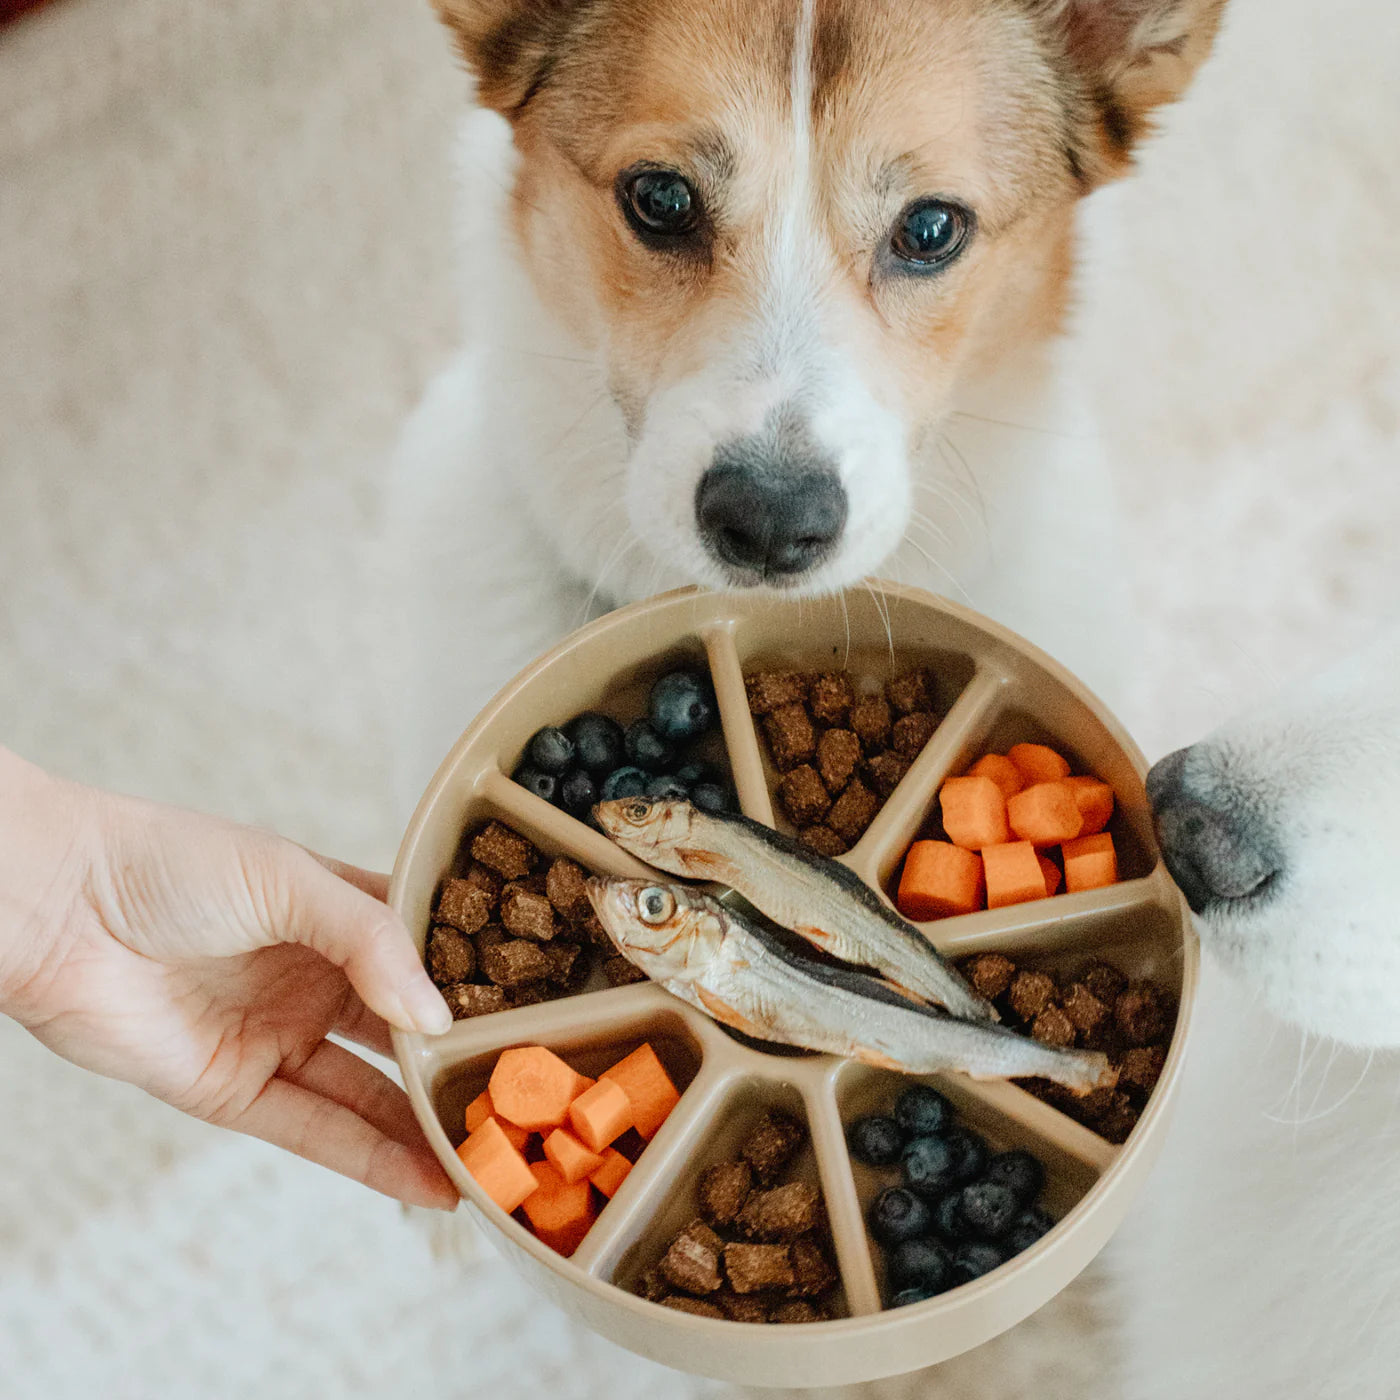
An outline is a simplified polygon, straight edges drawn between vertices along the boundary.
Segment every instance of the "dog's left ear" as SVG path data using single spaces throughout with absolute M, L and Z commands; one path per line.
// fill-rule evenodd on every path
M 568 40 L 575 21 L 588 7 L 588 0 L 433 0 L 436 10 L 455 37 L 459 49 L 476 78 L 478 100 L 508 117 L 514 117 L 546 78 L 555 57 Z
M 1181 97 L 1212 47 L 1227 0 L 1033 0 L 1033 5 L 1058 41 L 1067 63 L 1082 83 L 1088 106 L 1085 148 L 1078 152 L 1087 184 L 1096 184 L 1127 171 L 1136 142 L 1150 130 L 1150 117 L 1157 108 Z

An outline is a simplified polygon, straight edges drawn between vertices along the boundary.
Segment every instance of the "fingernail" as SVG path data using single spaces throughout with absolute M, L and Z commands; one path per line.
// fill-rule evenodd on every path
M 441 995 L 427 980 L 415 980 L 406 990 L 403 996 L 403 1003 L 407 1016 L 413 1027 L 424 1034 L 441 1035 L 451 1028 L 453 1021 L 451 1012 Z

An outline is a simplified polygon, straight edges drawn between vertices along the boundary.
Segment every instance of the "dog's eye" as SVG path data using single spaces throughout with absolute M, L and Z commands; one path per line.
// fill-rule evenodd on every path
M 938 199 L 924 199 L 911 204 L 901 213 L 891 236 L 891 249 L 899 259 L 920 268 L 933 268 L 945 265 L 960 254 L 969 240 L 974 222 L 971 212 L 958 204 Z
M 684 177 L 675 171 L 656 169 L 644 169 L 623 174 L 619 191 L 624 211 L 630 223 L 644 237 L 666 239 L 681 238 L 694 232 L 699 225 L 701 209 L 698 194 Z

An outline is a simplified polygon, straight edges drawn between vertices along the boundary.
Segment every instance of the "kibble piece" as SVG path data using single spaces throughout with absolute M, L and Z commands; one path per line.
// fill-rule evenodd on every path
M 1052 1004 L 1045 1007 L 1035 1018 L 1030 1032 L 1033 1038 L 1046 1044 L 1061 1047 L 1071 1047 L 1075 1044 L 1076 1027 L 1064 1010 L 1058 1006 Z
M 724 1242 L 702 1221 L 697 1220 L 680 1233 L 674 1240 L 660 1264 L 661 1273 L 673 1287 L 695 1296 L 715 1292 L 722 1283 L 719 1267 Z
M 584 870 L 576 862 L 566 857 L 559 857 L 552 862 L 546 875 L 545 890 L 549 902 L 562 917 L 569 920 L 582 920 L 593 910 L 586 891 Z
M 551 991 L 544 982 L 532 981 L 521 985 L 506 989 L 506 1001 L 508 1009 L 517 1009 L 541 1004 L 552 999 Z
M 841 791 L 848 783 L 854 774 L 861 757 L 860 741 L 850 729 L 833 728 L 823 731 L 818 740 L 816 754 L 818 770 L 824 785 L 833 794 Z
M 825 1320 L 825 1314 L 810 1302 L 803 1300 L 795 1300 L 782 1303 L 772 1312 L 771 1321 L 776 1324 L 804 1324 Z
M 829 826 L 819 824 L 802 828 L 798 834 L 798 839 L 819 854 L 833 859 L 846 853 L 849 847 Z
M 935 708 L 935 692 L 933 674 L 925 668 L 918 668 L 895 678 L 889 682 L 886 688 L 886 695 L 894 709 L 903 716 L 919 711 L 928 712 Z
M 917 712 L 902 717 L 893 724 L 890 744 L 896 752 L 911 759 L 917 756 L 932 737 L 938 726 L 938 719 L 933 713 Z
M 1097 997 L 1082 983 L 1074 983 L 1063 997 L 1061 1003 L 1066 1014 L 1073 1023 L 1081 1038 L 1081 1043 L 1098 1049 L 1105 1038 L 1112 1014 L 1111 1007 Z
M 609 953 L 616 953 L 616 946 L 605 928 L 595 914 L 591 912 L 577 923 L 581 931 L 597 946 Z
M 1021 971 L 1013 979 L 1009 992 L 1009 1000 L 1012 1010 L 1024 1021 L 1033 1021 L 1049 1005 L 1055 1000 L 1057 990 L 1053 978 L 1043 972 Z
M 882 798 L 888 798 L 912 766 L 913 759 L 895 751 L 887 751 L 868 760 L 867 767 L 876 792 Z
M 697 1316 L 722 1319 L 727 1315 L 717 1305 L 699 1298 L 680 1295 L 672 1295 L 661 1300 L 662 1305 L 673 1310 Z
M 476 949 L 479 967 L 483 957 L 490 949 L 507 940 L 508 936 L 500 924 L 491 923 L 479 931 L 472 939 Z
M 469 866 L 464 878 L 467 883 L 480 890 L 487 895 L 493 906 L 500 896 L 504 882 L 500 875 L 479 862 L 473 861 Z
M 815 1188 L 801 1181 L 768 1189 L 751 1192 L 735 1222 L 737 1228 L 748 1238 L 768 1243 L 789 1243 L 817 1227 L 819 1212 L 819 1194 Z
M 806 1141 L 807 1133 L 805 1126 L 781 1110 L 767 1112 L 741 1147 L 741 1157 L 751 1166 L 759 1184 L 766 1186 L 773 1184 L 779 1175 Z
M 427 947 L 427 966 L 433 981 L 441 987 L 470 980 L 476 969 L 476 953 L 473 945 L 466 935 L 449 926 L 442 925 L 431 929 Z
M 766 1324 L 771 1320 L 769 1306 L 759 1296 L 740 1296 L 727 1286 L 713 1296 L 713 1301 L 730 1321 L 760 1324 Z
M 839 726 L 845 723 L 855 698 L 849 675 L 843 672 L 822 673 L 814 678 L 807 696 L 808 707 L 813 717 L 818 723 L 829 726 Z
M 1145 1100 L 1155 1087 L 1163 1070 L 1167 1049 L 1161 1045 L 1131 1048 L 1123 1055 L 1119 1068 L 1119 1087 L 1130 1095 Z
M 654 1267 L 645 1271 L 634 1283 L 633 1292 L 638 1296 L 653 1302 L 662 1302 L 669 1294 L 669 1289 L 659 1267 Z
M 784 706 L 802 703 L 806 696 L 810 679 L 806 674 L 795 672 L 757 672 L 744 677 L 750 712 L 756 716 L 765 716 Z
M 507 938 L 480 952 L 481 965 L 488 978 L 499 987 L 517 988 L 529 983 L 542 981 L 548 976 L 550 968 L 548 959 L 539 944 L 528 940 Z
M 892 721 L 890 706 L 883 696 L 876 695 L 861 699 L 852 706 L 850 713 L 850 727 L 856 734 L 865 752 L 869 755 L 884 749 L 889 737 Z
M 991 1000 L 1001 996 L 1009 989 L 1016 974 L 1016 965 L 1003 955 L 995 953 L 987 953 L 970 958 L 963 966 L 963 973 L 977 992 L 986 999 Z
M 850 844 L 854 844 L 869 826 L 880 808 L 879 798 L 858 778 L 853 778 L 846 788 L 833 803 L 826 817 L 826 824 L 839 836 Z
M 789 1291 L 790 1296 L 798 1298 L 816 1298 L 829 1291 L 837 1281 L 836 1271 L 820 1246 L 811 1237 L 798 1240 L 791 1245 L 790 1254 L 794 1275 L 794 1283 Z
M 525 838 L 498 821 L 492 820 L 471 841 L 471 854 L 475 859 L 507 880 L 523 878 L 531 872 L 538 857 L 537 849 Z
M 646 974 L 624 957 L 617 955 L 605 959 L 603 966 L 604 977 L 609 987 L 615 988 L 638 983 L 647 980 Z
M 802 764 L 788 771 L 778 784 L 777 795 L 781 805 L 795 824 L 804 826 L 820 822 L 831 806 L 831 798 L 817 770 L 809 764 Z
M 785 1245 L 730 1243 L 724 1247 L 724 1267 L 729 1283 L 736 1293 L 744 1295 L 770 1289 L 791 1287 L 795 1280 L 789 1248 Z
M 748 1162 L 741 1160 L 717 1164 L 709 1168 L 701 1175 L 698 1185 L 698 1195 L 701 1217 L 711 1225 L 718 1228 L 731 1226 L 742 1209 L 752 1189 L 752 1169 Z
M 546 895 L 533 893 L 522 888 L 508 889 L 503 895 L 501 903 L 501 921 L 510 934 L 540 942 L 547 942 L 555 936 L 556 922 L 553 908 Z
M 438 922 L 451 925 L 466 934 L 473 934 L 490 921 L 492 902 L 488 895 L 467 880 L 454 878 L 446 881 L 441 892 L 435 917 Z
M 1100 1116 L 1094 1127 L 1099 1134 L 1112 1143 L 1119 1144 L 1125 1141 L 1136 1125 L 1140 1115 L 1138 1109 L 1132 1105 L 1127 1093 L 1116 1091 L 1112 1105 L 1107 1112 Z
M 1168 1000 L 1155 984 L 1143 981 L 1130 984 L 1119 996 L 1114 1004 L 1114 1020 L 1120 1035 L 1129 1046 L 1142 1047 L 1164 1040 L 1170 1030 L 1171 1016 Z
M 502 889 L 502 901 L 516 891 L 523 891 L 541 897 L 546 896 L 547 875 L 542 871 L 537 871 L 525 877 L 505 882 Z
M 1108 962 L 1101 960 L 1090 960 L 1081 970 L 1077 979 L 1085 985 L 1092 994 L 1105 1003 L 1112 1005 L 1127 986 L 1128 979 L 1121 971 Z
M 561 940 L 554 940 L 543 950 L 550 967 L 548 978 L 552 983 L 569 983 L 572 979 L 582 950 L 579 944 Z
M 783 773 L 800 764 L 809 762 L 815 756 L 816 734 L 812 722 L 805 709 L 799 703 L 782 706 L 770 713 L 764 720 L 764 731 L 775 766 Z
M 506 1008 L 505 992 L 498 986 L 481 986 L 465 983 L 461 983 L 443 989 L 443 994 L 455 1019 L 466 1019 L 499 1011 Z

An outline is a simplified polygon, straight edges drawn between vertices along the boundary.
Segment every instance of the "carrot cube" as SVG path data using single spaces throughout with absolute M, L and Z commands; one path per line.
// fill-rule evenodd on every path
M 569 1121 L 578 1137 L 593 1153 L 599 1153 L 633 1125 L 633 1107 L 628 1095 L 621 1085 L 605 1077 L 576 1099 L 569 1108 Z
M 1038 846 L 1058 845 L 1081 834 L 1082 816 L 1073 790 L 1062 781 L 1033 784 L 1007 802 L 1008 820 L 1012 833 L 1021 840 L 1027 840 Z
M 1113 790 L 1107 783 L 1091 776 L 1076 776 L 1063 780 L 1071 789 L 1079 806 L 1082 819 L 1081 836 L 1096 834 L 1105 829 L 1113 813 L 1115 802 Z
M 1008 799 L 1026 787 L 1026 779 L 1008 756 L 996 754 L 986 754 L 967 770 L 969 776 L 986 776 L 993 780 Z
M 562 1128 L 553 1130 L 543 1141 L 543 1152 L 548 1162 L 555 1167 L 565 1182 L 571 1184 L 591 1175 L 603 1164 L 603 1157 L 598 1153 L 589 1149 L 571 1133 Z
M 966 849 L 979 850 L 987 846 L 1005 843 L 1010 839 L 1006 800 L 997 784 L 986 775 L 951 778 L 945 781 L 940 792 L 940 799 L 944 829 L 953 843 Z
M 483 1090 L 481 1094 L 468 1105 L 465 1111 L 465 1129 L 468 1135 L 474 1132 L 486 1119 L 494 1116 L 494 1111 L 490 1099 L 489 1092 Z
M 1052 748 L 1041 744 L 1023 743 L 1012 746 L 1008 751 L 1008 757 L 1021 774 L 1027 784 L 1034 784 L 1061 780 L 1069 776 L 1071 771 L 1069 762 Z
M 602 1164 L 592 1174 L 588 1180 L 606 1197 L 612 1199 L 631 1170 L 633 1164 L 614 1148 L 609 1147 L 602 1153 Z
M 1037 858 L 1045 880 L 1047 896 L 1052 896 L 1057 893 L 1063 881 L 1063 877 L 1059 866 L 1049 857 L 1042 852 L 1037 852 Z
M 982 860 L 978 853 L 942 841 L 922 840 L 912 844 L 906 857 L 896 901 L 899 910 L 906 918 L 921 921 L 974 912 L 984 906 L 985 886 Z
M 648 1141 L 653 1137 L 679 1100 L 680 1096 L 656 1053 L 648 1043 L 643 1045 L 601 1075 L 599 1080 L 616 1082 L 624 1091 L 631 1105 L 632 1124 L 643 1139 Z
M 508 1213 L 518 1208 L 537 1188 L 538 1183 L 523 1155 L 508 1139 L 499 1121 L 488 1117 L 456 1150 L 462 1164 L 489 1198 Z
M 1118 880 L 1117 859 L 1112 837 L 1108 832 L 1084 836 L 1064 844 L 1062 851 L 1064 861 L 1067 892 L 1100 888 L 1114 884 Z
M 575 1251 L 596 1218 L 590 1186 L 587 1179 L 568 1184 L 553 1166 L 546 1162 L 532 1164 L 529 1168 L 537 1187 L 523 1202 L 523 1210 L 534 1233 L 544 1243 L 566 1257 Z
M 1034 847 L 1030 842 L 1022 841 L 986 847 L 982 853 L 985 872 L 988 908 L 997 908 L 1047 897 L 1047 885 Z
M 528 1046 L 504 1050 L 494 1067 L 488 1086 L 491 1102 L 497 1116 L 529 1131 L 539 1131 L 563 1125 L 571 1102 L 592 1083 L 543 1046 Z

